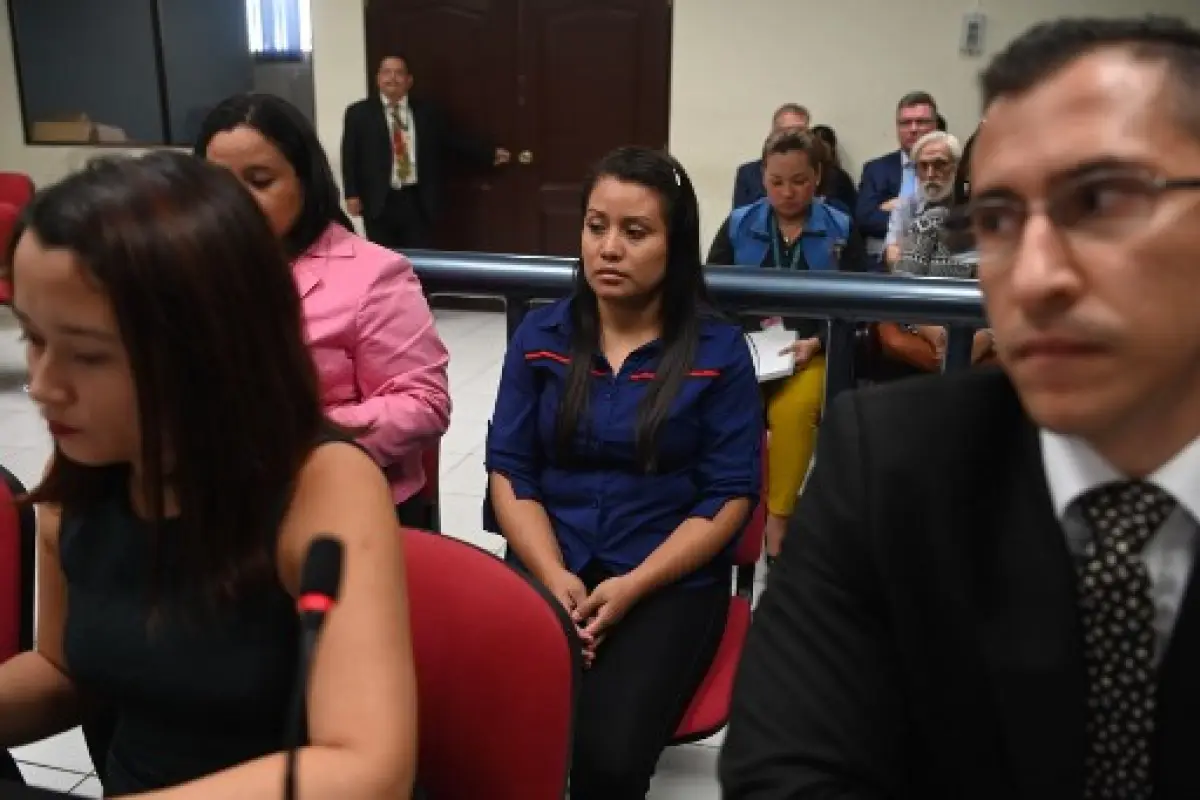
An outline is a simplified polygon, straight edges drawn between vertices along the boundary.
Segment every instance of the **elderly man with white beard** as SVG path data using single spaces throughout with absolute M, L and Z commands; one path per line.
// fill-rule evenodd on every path
M 937 210 L 947 208 L 952 195 L 954 178 L 963 152 L 958 139 L 951 134 L 941 131 L 933 131 L 924 135 L 912 146 L 911 157 L 917 173 L 918 188 L 908 199 L 897 206 L 890 215 L 885 262 L 895 272 L 906 248 L 906 240 L 911 237 L 914 225 L 923 215 L 942 216 Z
M 943 231 L 952 200 L 955 176 L 964 152 L 957 138 L 945 132 L 935 131 L 922 137 L 913 147 L 913 160 L 916 166 L 919 186 L 910 203 L 898 209 L 893 221 L 903 212 L 898 243 L 890 246 L 887 253 L 888 261 L 895 273 L 926 277 L 975 278 L 976 260 L 968 254 L 955 252 L 946 246 Z M 915 326 L 912 331 L 932 344 L 940 358 L 945 349 L 946 330 L 939 326 Z M 973 364 L 985 360 L 992 354 L 994 341 L 990 330 L 983 330 L 976 333 L 972 356 Z

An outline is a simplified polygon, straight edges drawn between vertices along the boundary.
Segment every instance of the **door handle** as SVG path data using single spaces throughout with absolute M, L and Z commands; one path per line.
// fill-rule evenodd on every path
M 524 150 L 519 153 L 517 158 L 519 163 L 523 165 L 528 165 L 533 163 L 533 153 L 529 150 Z

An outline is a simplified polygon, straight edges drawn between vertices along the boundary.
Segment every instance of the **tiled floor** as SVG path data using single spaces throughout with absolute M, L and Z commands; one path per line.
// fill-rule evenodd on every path
M 443 530 L 498 552 L 504 546 L 501 539 L 481 531 L 480 510 L 484 485 L 483 452 L 486 424 L 493 406 L 505 344 L 504 315 L 461 311 L 438 311 L 438 327 L 451 352 L 450 377 L 454 407 L 451 426 L 442 443 L 441 496 Z M 6 314 L 0 311 L 0 461 L 28 484 L 39 476 L 51 447 L 39 416 L 22 391 L 21 352 L 16 332 Z M 80 733 L 76 730 L 13 751 L 29 783 L 88 797 L 101 797 L 100 786 L 91 774 L 92 766 Z M 719 737 L 704 743 L 669 749 L 662 758 L 649 797 L 658 800 L 715 800 L 719 795 L 714 775 Z

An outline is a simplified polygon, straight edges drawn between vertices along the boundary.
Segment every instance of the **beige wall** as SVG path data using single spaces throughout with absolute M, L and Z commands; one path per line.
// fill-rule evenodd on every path
M 817 121 L 831 124 L 841 137 L 849 171 L 856 175 L 862 161 L 893 148 L 892 108 L 899 95 L 919 87 L 935 94 L 953 132 L 968 136 L 979 117 L 975 77 L 991 52 L 1032 23 L 1050 17 L 1088 13 L 1121 14 L 1156 12 L 1183 15 L 1200 25 L 1200 0 L 967 0 L 843 0 L 836 2 L 785 0 L 675 0 L 670 132 L 672 149 L 688 169 L 700 194 L 706 240 L 727 213 L 735 165 L 753 157 L 768 127 L 771 111 L 782 102 L 795 101 L 808 105 Z M 352 0 L 313 0 L 316 117 L 319 131 L 332 159 L 337 160 L 342 111 L 364 91 L 363 4 Z M 39 183 L 51 181 L 79 165 L 93 152 L 90 148 L 30 147 L 23 143 L 6 8 L 0 16 L 0 168 L 27 170 Z M 961 14 L 977 8 L 989 15 L 984 58 L 967 59 L 958 54 Z

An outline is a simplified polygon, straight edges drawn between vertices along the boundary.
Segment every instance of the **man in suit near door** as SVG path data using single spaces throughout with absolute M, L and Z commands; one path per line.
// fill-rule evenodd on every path
M 507 164 L 511 155 L 506 149 L 487 144 L 454 129 L 434 106 L 409 96 L 414 80 L 404 57 L 393 55 L 382 58 L 376 77 L 379 95 L 356 102 L 346 109 L 342 145 L 343 189 L 349 214 L 362 217 L 369 240 L 393 249 L 430 247 L 435 224 L 444 201 L 445 175 L 449 159 L 456 157 L 472 165 L 485 168 Z
M 1200 148 L 1200 32 L 1177 20 L 1147 19 L 1062 20 L 1031 29 L 995 58 L 981 79 L 987 119 L 975 142 L 969 212 L 980 261 L 980 278 L 1004 369 L 919 379 L 839 397 L 825 420 L 813 474 L 758 609 L 742 659 L 720 773 L 727 800 L 1068 800 L 1109 798 L 1171 800 L 1200 797 L 1200 582 L 1193 567 L 1200 514 Z

